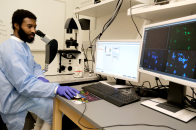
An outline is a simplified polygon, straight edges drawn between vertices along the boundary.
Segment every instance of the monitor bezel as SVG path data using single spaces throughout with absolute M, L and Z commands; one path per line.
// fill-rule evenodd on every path
M 95 63 L 94 67 L 95 65 L 94 69 L 94 73 L 106 76 L 113 77 L 123 80 L 134 82 L 138 83 L 140 78 L 140 73 L 139 75 L 138 69 L 140 61 L 140 49 L 141 39 L 136 39 L 134 40 L 97 40 L 96 44 L 95 55 Z M 137 74 L 137 79 L 132 79 L 121 76 L 118 76 L 114 75 L 101 72 L 96 71 L 96 67 L 97 57 L 97 43 L 99 42 L 138 42 L 139 44 L 139 52 L 138 59 Z
M 140 61 L 138 65 L 139 65 L 138 67 L 138 71 L 142 73 L 143 73 L 153 76 L 167 80 L 173 82 L 183 85 L 192 87 L 196 88 L 196 82 L 190 81 L 183 79 L 171 76 L 164 74 L 160 74 L 159 72 L 161 71 L 153 72 L 155 71 L 145 70 L 141 67 L 140 68 L 140 63 L 142 62 Z M 145 30 L 147 28 L 163 25 L 170 24 L 178 22 L 182 22 L 184 21 L 196 19 L 196 15 L 191 15 L 193 16 L 188 16 L 180 18 L 176 18 L 176 19 L 169 20 L 162 22 L 152 24 L 148 25 L 145 25 L 143 28 L 143 36 L 144 36 Z M 140 47 L 140 55 L 139 59 L 141 60 L 142 51 L 143 46 L 144 42 L 144 37 L 142 38 L 141 42 Z

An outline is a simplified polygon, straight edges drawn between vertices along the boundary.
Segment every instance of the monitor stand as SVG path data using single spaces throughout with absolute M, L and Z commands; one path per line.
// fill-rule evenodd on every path
M 104 84 L 108 85 L 112 87 L 120 89 L 118 88 L 131 88 L 131 86 L 127 85 L 126 86 L 126 81 L 125 80 L 117 79 L 116 78 L 116 82 L 108 81 L 98 81 Z
M 188 111 L 189 110 L 184 109 L 185 104 L 184 103 L 183 97 L 185 96 L 186 92 L 186 86 L 181 85 L 176 83 L 170 82 L 169 85 L 169 90 L 167 100 L 161 98 L 157 98 L 149 100 L 146 101 L 141 103 L 143 105 L 156 110 L 157 111 L 161 112 L 170 116 L 178 119 L 182 121 L 187 122 L 189 121 L 196 116 L 196 113 Z

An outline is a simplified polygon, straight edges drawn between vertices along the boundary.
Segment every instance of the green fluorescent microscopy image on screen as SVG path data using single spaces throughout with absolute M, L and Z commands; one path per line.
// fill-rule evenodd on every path
M 196 50 L 196 23 L 189 23 L 187 24 L 178 25 L 174 26 L 171 26 L 170 29 L 171 33 L 170 31 L 169 44 L 169 48 L 167 49 L 176 50 Z

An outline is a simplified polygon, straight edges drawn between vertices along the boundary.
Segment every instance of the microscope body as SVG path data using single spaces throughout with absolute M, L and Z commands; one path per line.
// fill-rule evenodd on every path
M 84 55 L 82 51 L 81 52 L 82 44 L 82 31 L 81 26 L 78 20 L 74 18 L 69 18 L 65 24 L 65 29 L 67 29 L 67 33 L 72 33 L 72 30 L 74 30 L 75 35 L 75 39 L 71 38 L 66 40 L 65 42 L 66 48 L 62 50 L 58 50 L 59 56 L 59 61 L 60 59 L 59 66 L 58 70 L 59 74 L 72 74 L 76 77 L 78 78 L 83 77 L 84 71 Z M 79 71 L 79 75 L 78 73 Z

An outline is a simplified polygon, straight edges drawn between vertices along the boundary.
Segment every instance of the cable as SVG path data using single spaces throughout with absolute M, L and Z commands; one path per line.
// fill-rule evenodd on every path
M 196 113 L 196 111 L 193 111 L 185 108 L 185 110 L 189 110 L 188 111 Z
M 130 11 L 131 18 L 138 32 L 138 33 L 142 39 L 142 36 L 139 31 L 137 25 L 136 25 L 132 16 L 132 12 L 131 11 L 132 11 L 131 2 L 133 0 L 130 0 Z
M 181 84 L 181 92 L 181 93 L 183 101 L 185 104 L 186 105 L 191 108 L 195 109 L 195 107 L 194 106 L 190 106 L 193 105 L 191 102 L 191 105 L 188 104 L 187 103 L 184 98 L 183 95 L 183 89 L 182 88 L 183 88 Z M 194 98 L 193 97 L 193 99 L 194 99 Z
M 144 83 L 148 82 L 151 90 L 151 85 L 149 81 L 144 81 L 142 85 L 143 88 Z
M 96 44 L 93 45 L 94 41 L 96 43 L 98 39 L 100 39 L 103 34 L 112 23 L 115 19 L 116 18 L 119 11 L 123 2 L 123 0 L 118 0 L 115 10 L 111 18 L 107 21 L 103 27 L 102 31 L 101 32 L 91 43 L 91 48 L 93 46 L 92 50 L 93 50 L 92 54 L 93 52 L 92 57 L 94 64 L 95 62 L 95 57 L 94 53 L 96 48 Z
M 87 129 L 101 129 L 114 127 L 125 126 L 147 126 L 158 127 L 167 128 L 173 130 L 177 130 L 173 128 L 168 126 L 162 125 L 157 125 L 143 124 L 128 124 L 120 125 L 122 124 L 117 125 L 105 126 L 104 127 L 92 128 L 87 127 L 81 124 L 80 121 L 82 118 L 86 110 L 86 106 L 87 106 L 85 102 L 81 102 L 84 104 L 85 104 L 85 108 L 79 120 L 78 119 L 78 123 L 82 126 Z
M 164 93 L 163 94 L 158 84 L 157 79 L 156 82 L 158 88 L 160 92 L 163 96 L 166 96 Z
M 112 16 L 106 23 L 103 28 L 101 35 L 105 32 L 105 30 L 109 27 L 116 17 L 121 7 L 123 0 L 119 0 L 117 4 L 116 8 Z
M 159 78 L 157 77 L 155 77 L 156 82 L 158 89 L 162 95 L 166 98 L 168 95 L 168 92 L 165 86 L 163 86 Z M 167 93 L 167 94 L 163 93 L 161 90 L 161 87 L 163 87 L 164 87 Z M 161 85 L 162 86 L 160 87 L 158 84 L 158 81 L 157 81 L 158 79 Z
M 104 80 L 104 78 L 100 74 L 96 74 L 97 77 L 102 80 Z M 97 76 L 97 75 L 99 75 Z M 98 76 L 99 76 L 99 77 Z
M 196 99 L 195 98 L 188 95 L 185 96 L 191 98 L 191 99 L 190 101 L 187 97 L 186 100 L 189 100 L 187 101 L 191 104 L 189 105 L 188 106 L 194 109 L 196 109 Z M 186 101 L 186 103 L 187 103 L 187 102 Z
M 143 91 L 144 89 L 147 90 L 142 92 L 144 93 L 141 94 L 142 97 L 146 91 L 148 92 L 150 91 L 151 87 L 151 85 L 149 81 L 144 81 L 141 87 L 142 88 L 143 88 Z M 144 82 L 145 83 L 148 82 L 150 87 L 150 89 L 144 86 Z
M 185 104 L 186 107 L 189 107 L 195 109 L 196 107 L 196 99 L 195 98 L 188 95 L 186 95 L 187 97 L 192 98 L 191 101 L 188 102 L 192 105 L 187 104 L 187 103 L 184 98 L 183 98 L 182 99 Z M 168 104 L 162 104 L 164 105 L 173 107 L 177 108 L 181 108 L 177 106 L 168 105 L 170 104 L 166 105 Z M 183 97 L 183 93 L 182 86 L 181 87 L 181 91 L 182 97 Z M 157 81 L 157 85 L 156 88 L 157 86 L 160 90 L 161 86 L 160 88 Z M 191 88 L 194 94 L 196 94 L 196 93 L 195 93 L 193 88 Z M 163 86 L 161 82 L 160 82 L 162 87 L 166 88 L 164 85 Z M 149 100 L 157 103 L 161 103 L 159 102 L 155 102 L 157 101 Z M 195 111 L 193 111 L 189 110 L 189 111 L 194 112 L 196 113 Z M 151 88 L 153 89 L 156 87 Z M 188 100 L 188 99 L 189 98 L 185 99 Z M 156 82 L 158 79 L 157 77 L 157 79 Z M 149 90 L 148 87 L 147 89 Z M 143 87 L 142 85 L 141 87 Z M 188 110 L 187 108 L 186 110 Z
M 164 87 L 168 95 L 168 92 L 165 86 L 163 85 L 162 84 L 162 83 L 158 77 L 158 79 L 162 87 L 163 86 Z
M 85 68 L 85 72 L 90 71 L 88 70 L 89 66 L 88 61 L 89 61 L 86 54 L 85 53 L 83 46 L 83 45 L 82 43 L 82 48 L 81 49 L 84 53 L 85 58 L 87 62 L 87 66 L 84 61 L 84 63 L 86 70 Z
M 92 44 L 90 36 L 91 31 L 89 29 L 89 37 L 90 47 L 87 47 L 91 49 L 91 58 L 92 56 Z M 92 71 L 93 69 L 93 62 L 92 63 Z M 86 54 L 87 56 L 87 51 Z M 93 59 L 91 60 L 93 61 Z
M 90 47 L 89 47 L 91 50 L 91 58 L 92 56 L 92 44 L 90 36 L 90 29 L 89 31 L 89 37 Z M 93 61 L 92 63 L 92 70 L 93 68 Z
M 89 47 L 91 50 L 91 58 L 92 56 L 92 44 L 90 36 L 90 29 L 89 31 L 89 37 L 90 47 Z M 92 63 L 92 71 L 93 69 L 93 62 Z M 91 60 L 93 61 L 93 59 Z
M 196 96 L 195 90 L 194 92 L 194 88 L 191 88 L 191 89 L 193 93 L 193 99 L 195 94 Z
M 76 7 L 75 10 L 78 8 L 79 9 L 81 8 L 78 7 Z M 77 19 L 77 15 L 75 13 L 75 15 Z M 79 13 L 78 15 L 78 21 L 79 19 Z
M 96 73 L 96 75 L 100 80 L 100 78 Z
M 130 85 L 134 87 L 134 85 L 129 81 L 128 81 Z
M 92 47 L 92 44 L 90 38 L 90 34 L 91 32 L 89 28 L 89 37 L 90 47 Z

